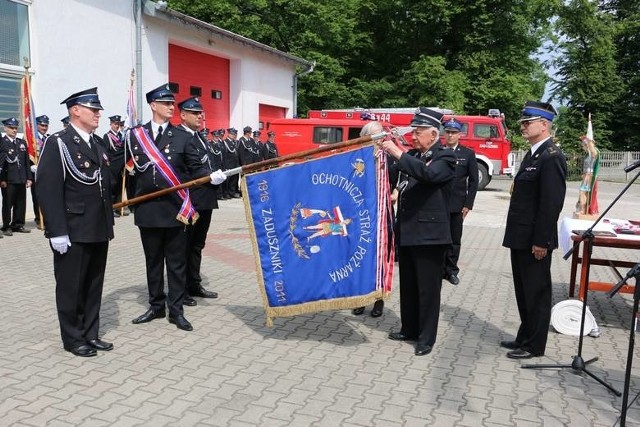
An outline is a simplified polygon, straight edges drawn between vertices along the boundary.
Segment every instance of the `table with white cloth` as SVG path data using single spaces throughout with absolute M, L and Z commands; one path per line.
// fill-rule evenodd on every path
M 579 298 L 583 300 L 587 274 L 592 265 L 608 266 L 612 268 L 619 281 L 623 277 L 616 267 L 632 268 L 640 259 L 634 261 L 620 260 L 605 258 L 594 258 L 593 253 L 589 255 L 587 240 L 580 242 L 582 233 L 592 225 L 594 221 L 573 219 L 565 217 L 561 221 L 559 233 L 559 241 L 560 247 L 565 254 L 574 244 L 576 245 L 571 258 L 571 269 L 569 287 L 569 297 L 574 297 L 578 264 L 581 264 L 579 284 L 580 291 Z M 615 230 L 625 226 L 626 220 L 606 219 L 594 226 L 593 251 L 598 247 L 603 247 L 623 249 L 640 249 L 640 235 L 615 233 Z M 594 281 L 589 280 L 588 289 L 595 291 L 609 291 L 616 283 Z M 619 290 L 624 293 L 633 293 L 635 284 L 631 280 Z M 582 246 L 582 254 L 579 253 Z

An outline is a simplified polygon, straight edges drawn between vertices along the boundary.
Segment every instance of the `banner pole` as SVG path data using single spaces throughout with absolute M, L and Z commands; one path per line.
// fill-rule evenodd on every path
M 390 133 L 382 132 L 377 134 L 365 136 L 300 152 L 262 161 L 223 171 L 227 176 L 230 176 L 242 173 L 247 173 L 270 167 L 276 166 L 289 161 L 302 159 L 322 153 L 346 148 L 359 145 L 363 145 L 390 135 Z M 177 191 L 202 185 L 211 181 L 208 175 L 182 184 L 122 201 L 113 205 L 113 209 L 117 209 L 151 200 Z

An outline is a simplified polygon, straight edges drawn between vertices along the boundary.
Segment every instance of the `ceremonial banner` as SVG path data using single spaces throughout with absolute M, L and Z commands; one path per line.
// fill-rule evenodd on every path
M 276 317 L 334 309 L 344 309 L 362 306 L 372 303 L 390 292 L 393 266 L 393 251 L 388 241 L 389 189 L 384 155 L 374 155 L 374 146 L 369 146 L 309 161 L 245 175 L 242 183 L 248 220 L 256 254 L 259 287 L 264 301 L 268 325 Z

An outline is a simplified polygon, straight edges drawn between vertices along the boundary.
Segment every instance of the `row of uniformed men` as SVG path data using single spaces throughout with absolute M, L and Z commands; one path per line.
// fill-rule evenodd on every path
M 174 115 L 175 97 L 166 84 L 147 92 L 146 96 L 153 118 L 144 125 L 129 129 L 125 138 L 126 154 L 123 163 L 131 162 L 133 197 L 147 194 L 194 179 L 209 176 L 209 183 L 191 190 L 183 190 L 137 204 L 134 209 L 135 223 L 139 228 L 146 264 L 149 309 L 131 322 L 138 324 L 166 317 L 181 330 L 189 331 L 194 328 L 184 315 L 183 305 L 197 305 L 194 296 L 216 298 L 218 294 L 207 290 L 201 285 L 200 265 L 213 210 L 217 208 L 216 188 L 228 178 L 214 163 L 213 146 L 202 138 L 198 131 L 202 126 L 203 108 L 196 96 L 179 102 L 180 125 L 174 127 L 169 121 Z M 116 140 L 103 141 L 93 133 L 98 126 L 102 107 L 95 87 L 72 95 L 63 101 L 69 112 L 70 126 L 46 139 L 37 170 L 37 193 L 45 224 L 45 236 L 49 238 L 52 249 L 56 284 L 56 301 L 63 345 L 66 350 L 77 356 L 94 356 L 98 351 L 112 350 L 113 344 L 99 339 L 99 314 L 109 240 L 114 237 L 111 183 L 110 158 L 107 146 L 116 145 Z M 164 268 L 167 272 L 168 292 L 164 290 Z

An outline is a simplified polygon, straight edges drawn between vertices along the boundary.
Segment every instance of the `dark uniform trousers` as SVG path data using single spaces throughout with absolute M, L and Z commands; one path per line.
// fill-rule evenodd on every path
M 182 303 L 185 293 L 186 262 L 184 257 L 187 241 L 187 236 L 184 225 L 174 227 L 139 227 L 146 263 L 146 269 L 150 308 L 156 312 L 164 309 L 165 301 L 170 314 L 174 316 L 183 314 L 183 308 Z M 164 272 L 165 262 L 167 271 L 168 293 L 168 298 L 164 291 Z
M 13 228 L 14 229 L 24 226 L 26 213 L 26 187 L 24 183 L 18 184 L 7 183 L 7 187 L 2 189 L 2 196 L 3 200 L 2 207 L 2 215 L 3 229 Z
M 450 213 L 450 227 L 452 243 L 448 249 L 445 258 L 445 273 L 449 275 L 453 274 L 457 275 L 459 272 L 458 262 L 461 249 L 461 242 L 463 230 L 463 218 L 461 212 L 456 212 L 454 213 Z
M 550 270 L 553 250 L 549 249 L 545 258 L 538 261 L 534 257 L 530 250 L 511 249 L 511 261 L 515 292 L 521 323 L 515 341 L 519 343 L 521 348 L 533 354 L 544 354 L 547 340 L 550 321 L 552 298 L 552 282 Z
M 198 212 L 200 216 L 196 223 L 187 227 L 188 243 L 186 248 L 187 260 L 187 279 L 186 288 L 188 293 L 193 293 L 197 292 L 201 283 L 202 279 L 200 274 L 200 270 L 202 261 L 202 251 L 205 247 L 208 231 L 209 230 L 212 216 L 212 209 L 203 210 L 199 208 Z
M 437 336 L 442 278 L 433 271 L 441 271 L 445 253 L 448 245 L 424 245 L 420 246 L 399 246 L 400 299 L 402 326 L 401 332 L 409 337 L 416 337 L 418 344 L 433 346 Z
M 61 337 L 65 348 L 72 348 L 85 344 L 88 340 L 97 339 L 99 330 L 99 317 L 104 277 L 107 259 L 108 241 L 93 243 L 85 243 L 73 242 L 66 253 L 62 255 L 53 249 L 54 259 L 54 274 L 56 281 L 56 303 L 61 332 Z M 84 280 L 77 280 L 80 276 Z

